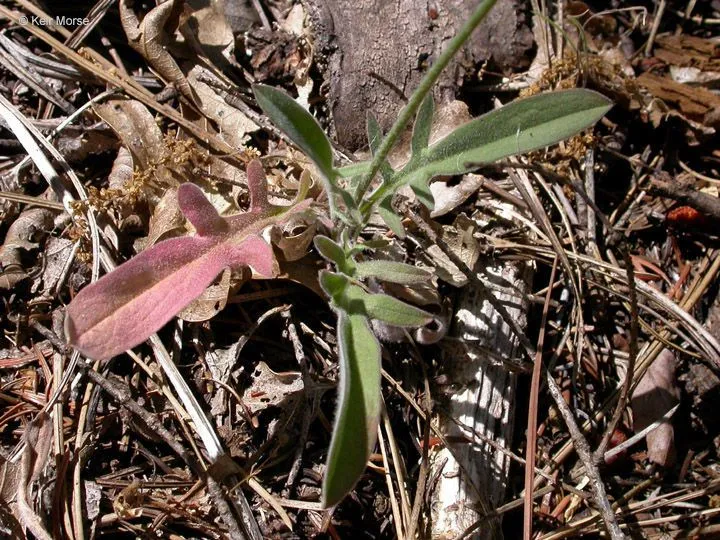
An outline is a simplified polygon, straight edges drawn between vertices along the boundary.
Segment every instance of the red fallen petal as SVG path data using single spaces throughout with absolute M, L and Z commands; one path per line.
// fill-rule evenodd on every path
M 705 217 L 697 210 L 689 206 L 681 206 L 669 211 L 666 215 L 666 220 L 673 224 L 683 226 L 695 226 L 702 225 L 705 221 Z
M 620 428 L 616 428 L 613 432 L 609 441 L 608 450 L 612 449 L 627 441 L 628 437 L 626 433 Z M 612 465 L 620 461 L 624 460 L 627 456 L 627 450 L 623 450 L 618 454 L 612 456 L 606 460 L 606 465 Z

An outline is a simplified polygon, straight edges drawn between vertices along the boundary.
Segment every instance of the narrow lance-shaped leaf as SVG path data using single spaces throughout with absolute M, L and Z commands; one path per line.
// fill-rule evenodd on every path
M 612 107 L 612 102 L 597 92 L 583 89 L 574 89 L 547 93 L 516 101 L 462 125 L 445 138 L 414 155 L 404 169 L 396 173 L 392 189 L 409 184 L 424 204 L 432 209 L 432 197 L 426 183 L 434 176 L 461 174 L 473 169 L 480 163 L 490 163 L 511 155 L 519 154 L 552 145 L 573 135 L 597 122 Z M 378 193 L 376 201 L 384 200 L 384 194 Z M 369 203 L 362 210 L 367 211 Z
M 392 194 L 384 198 L 378 205 L 378 213 L 391 231 L 401 239 L 405 238 L 405 231 L 401 217 L 397 214 L 392 206 Z
M 358 176 L 362 176 L 369 169 L 370 163 L 369 161 L 363 161 L 359 162 L 353 163 L 337 168 L 336 171 L 339 177 L 344 178 L 350 178 Z
M 323 485 L 322 504 L 326 507 L 336 505 L 354 486 L 364 470 L 369 456 L 374 446 L 380 410 L 380 344 L 370 328 L 368 319 L 375 319 L 401 326 L 421 326 L 433 319 L 430 314 L 386 295 L 368 293 L 344 275 L 323 271 L 320 275 L 320 284 L 331 299 L 331 304 L 338 314 L 338 325 L 337 330 L 339 354 L 340 373 L 338 405 Z
M 412 135 L 411 146 L 412 155 L 418 154 L 428 147 L 431 132 L 434 109 L 434 101 L 431 93 L 424 100 L 417 113 Z
M 405 232 L 401 219 L 394 211 L 392 207 L 392 195 L 390 195 L 378 206 L 378 213 L 390 230 L 396 234 L 399 238 L 405 238 Z M 367 129 L 370 149 L 373 154 L 378 150 L 382 140 L 382 132 L 376 118 L 368 111 L 367 120 Z M 391 167 L 388 161 L 384 160 L 380 167 L 380 172 L 384 182 L 391 182 L 395 172 Z M 355 194 L 358 198 L 362 194 Z
M 203 292 L 224 268 L 230 267 L 249 266 L 261 274 L 270 276 L 275 273 L 277 264 L 272 249 L 260 235 L 265 228 L 284 219 L 291 214 L 307 207 L 309 201 L 296 201 L 291 207 L 280 207 L 269 204 L 267 200 L 253 199 L 250 211 L 226 218 L 221 217 L 196 185 L 184 183 L 177 192 L 181 209 L 197 231 L 195 236 L 170 239 L 159 243 L 144 251 L 99 280 L 81 290 L 68 307 L 65 324 L 69 343 L 88 357 L 101 360 L 107 359 L 143 342 Z M 265 181 L 261 166 L 253 166 L 248 168 L 248 180 L 251 192 L 260 193 L 262 189 L 255 185 Z
M 352 315 L 360 315 L 396 326 L 411 327 L 423 326 L 433 319 L 432 315 L 424 311 L 385 294 L 375 294 L 366 292 L 362 287 L 354 283 L 346 276 L 332 272 L 322 271 L 319 277 L 320 284 L 323 289 L 331 298 L 333 307 L 340 309 Z
M 338 404 L 322 490 L 322 505 L 328 507 L 337 504 L 351 491 L 364 471 L 371 452 L 375 444 L 381 404 L 380 395 L 381 384 L 380 345 L 370 329 L 367 318 L 357 314 L 350 314 L 338 309 L 338 324 L 337 333 L 340 371 L 338 390 Z
M 368 111 L 367 116 L 367 130 L 369 145 L 371 151 L 373 155 L 376 153 L 382 141 L 383 134 L 380 126 L 373 114 Z M 383 160 L 380 169 L 381 176 L 385 181 L 389 181 L 394 173 L 394 172 L 387 160 Z
M 411 265 L 393 261 L 379 260 L 371 261 L 359 262 L 356 267 L 357 277 L 361 279 L 369 277 L 375 277 L 383 281 L 401 284 L 412 284 L 425 283 L 432 277 L 431 273 L 424 269 Z
M 336 174 L 333 165 L 331 145 L 321 127 L 312 115 L 287 94 L 281 90 L 265 85 L 257 84 L 253 86 L 253 91 L 259 106 L 275 125 L 280 129 L 314 162 L 327 181 L 333 182 Z
M 353 227 L 362 222 L 362 218 L 359 212 L 357 202 L 353 194 L 343 188 L 336 186 L 333 190 L 340 198 L 345 207 L 345 211 L 342 214 L 339 209 L 335 210 L 341 218 Z

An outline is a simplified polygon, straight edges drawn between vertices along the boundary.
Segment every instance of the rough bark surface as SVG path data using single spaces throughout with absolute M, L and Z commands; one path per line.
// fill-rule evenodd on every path
M 410 94 L 418 84 L 425 72 L 477 5 L 477 0 L 444 0 L 440 2 L 408 0 L 304 0 L 314 29 L 315 48 L 328 85 L 329 106 L 338 142 L 352 151 L 367 146 L 365 126 L 366 111 L 372 111 L 383 128 L 387 130 Z M 527 53 L 533 42 L 526 15 L 527 3 L 519 0 L 500 0 L 473 36 L 462 54 L 457 57 L 445 72 L 435 91 L 436 102 L 452 100 L 464 79 L 475 74 L 477 67 L 489 60 L 500 69 L 517 68 L 527 63 Z

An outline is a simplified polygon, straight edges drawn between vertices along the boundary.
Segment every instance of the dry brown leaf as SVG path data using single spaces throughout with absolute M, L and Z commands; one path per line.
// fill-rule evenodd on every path
M 231 57 L 234 49 L 234 35 L 226 14 L 225 2 L 221 0 L 187 0 L 187 5 L 192 9 L 185 26 L 189 25 L 194 33 L 193 38 L 201 47 L 206 57 L 218 65 L 222 65 L 222 61 Z M 183 31 L 183 35 L 187 37 L 187 33 Z
M 17 496 L 17 519 L 22 525 L 31 531 L 34 536 L 40 540 L 50 540 L 51 536 L 46 530 L 41 519 L 33 509 L 30 503 L 30 495 L 29 491 L 32 485 L 40 476 L 47 462 L 53 442 L 53 424 L 46 413 L 41 412 L 26 426 L 24 435 L 25 447 L 21 461 L 21 471 L 19 477 Z
M 675 374 L 676 364 L 675 354 L 665 348 L 658 356 L 638 384 L 632 396 L 631 404 L 633 413 L 635 431 L 639 432 L 658 420 L 677 404 L 679 397 Z M 665 421 L 647 435 L 646 439 L 648 451 L 648 459 L 652 462 L 664 467 L 671 467 L 675 461 L 674 430 L 671 421 Z
M 121 146 L 119 149 L 108 177 L 108 184 L 111 189 L 121 189 L 132 179 L 134 171 L 133 164 L 133 157 L 127 147 Z
M 188 74 L 188 78 L 196 92 L 197 98 L 197 104 L 203 114 L 217 125 L 220 137 L 233 147 L 240 149 L 247 140 L 249 134 L 260 128 L 239 110 L 229 105 L 208 85 L 198 80 L 205 69 L 199 65 L 195 65 Z
M 183 0 L 170 0 L 159 5 L 146 14 L 142 21 L 139 21 L 134 11 L 128 4 L 128 0 L 121 0 L 119 5 L 121 22 L 129 41 L 130 46 L 143 56 L 154 70 L 163 78 L 174 85 L 190 103 L 196 104 L 196 96 L 182 71 L 165 46 L 169 43 L 179 23 L 179 19 L 183 5 Z
M 459 214 L 452 226 L 443 226 L 442 237 L 452 252 L 459 257 L 469 268 L 473 269 L 480 255 L 480 250 L 478 242 L 473 235 L 477 227 L 474 221 L 463 214 Z M 468 283 L 468 279 L 464 272 L 457 267 L 443 251 L 440 247 L 435 244 L 427 247 L 426 252 L 435 267 L 435 272 L 439 278 L 458 288 Z
M 45 208 L 30 208 L 23 211 L 8 229 L 3 244 L 0 248 L 0 289 L 11 289 L 18 283 L 27 277 L 23 262 L 23 254 L 38 247 L 40 240 L 53 228 L 53 212 Z
M 57 138 L 56 145 L 57 149 L 69 163 L 81 163 L 90 156 L 97 155 L 116 149 L 118 145 L 117 140 L 112 131 L 100 123 L 96 126 L 76 126 L 70 125 L 65 127 Z
M 298 396 L 305 389 L 300 372 L 275 372 L 264 362 L 260 361 L 252 374 L 252 383 L 245 391 L 242 397 L 244 403 L 253 415 L 271 406 L 282 406 L 287 400 Z
M 113 501 L 113 509 L 118 516 L 124 519 L 136 518 L 142 515 L 142 508 L 144 503 L 145 497 L 141 489 L 141 485 L 139 481 L 134 481 L 120 491 Z
M 318 256 L 307 255 L 299 260 L 293 261 L 283 262 L 281 268 L 281 273 L 277 277 L 281 279 L 286 279 L 299 284 L 313 291 L 319 298 L 324 299 L 325 294 L 320 286 L 318 279 L 319 271 L 323 269 L 324 265 Z
M 21 467 L 20 463 L 10 461 L 0 456 L 0 523 L 6 531 L 12 531 L 12 538 L 21 538 L 25 537 L 22 526 L 16 517 L 17 513 L 17 506 L 15 501 L 17 496 L 20 480 Z
M 202 295 L 196 299 L 178 314 L 178 317 L 185 321 L 192 322 L 203 322 L 212 318 L 225 308 L 230 291 L 232 271 L 226 268 L 221 275 L 220 279 L 205 289 Z
M 430 215 L 434 218 L 445 215 L 459 206 L 464 202 L 482 186 L 483 182 L 483 176 L 475 174 L 467 174 L 462 177 L 460 181 L 451 185 L 445 180 L 438 181 L 430 184 L 430 189 L 434 199 L 435 205 Z
M 62 276 L 69 258 L 72 254 L 73 250 L 73 242 L 64 238 L 50 237 L 44 250 L 45 256 L 45 263 L 42 274 L 43 290 L 45 295 L 51 296 L 58 282 Z
M 150 219 L 148 236 L 136 246 L 139 251 L 153 245 L 160 240 L 172 233 L 184 230 L 185 219 L 179 207 L 176 188 L 171 188 L 166 190 L 156 206 Z
M 308 248 L 316 233 L 317 229 L 317 223 L 315 218 L 309 218 L 303 214 L 297 214 L 290 219 L 280 227 L 274 227 L 271 232 L 271 237 L 273 244 L 279 248 L 285 261 L 295 261 L 300 259 L 307 254 Z
M 176 185 L 177 183 L 165 166 L 160 165 L 164 159 L 166 151 L 163 135 L 154 118 L 147 108 L 140 101 L 119 98 L 109 100 L 94 107 L 95 113 L 113 129 L 132 155 L 135 168 L 143 170 L 152 169 L 158 181 L 165 185 Z

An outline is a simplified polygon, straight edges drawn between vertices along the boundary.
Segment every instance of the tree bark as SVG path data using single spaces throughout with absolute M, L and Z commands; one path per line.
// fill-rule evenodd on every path
M 304 0 L 314 29 L 316 59 L 323 70 L 328 90 L 328 103 L 336 138 L 341 145 L 352 151 L 368 146 L 365 126 L 367 110 L 375 115 L 383 129 L 387 130 L 427 69 L 477 6 L 476 0 Z M 442 103 L 454 99 L 465 78 L 474 77 L 479 66 L 488 61 L 503 71 L 528 64 L 528 50 L 534 45 L 526 13 L 527 3 L 519 0 L 499 0 L 484 22 L 476 31 L 464 50 L 448 67 L 435 89 L 435 102 Z

